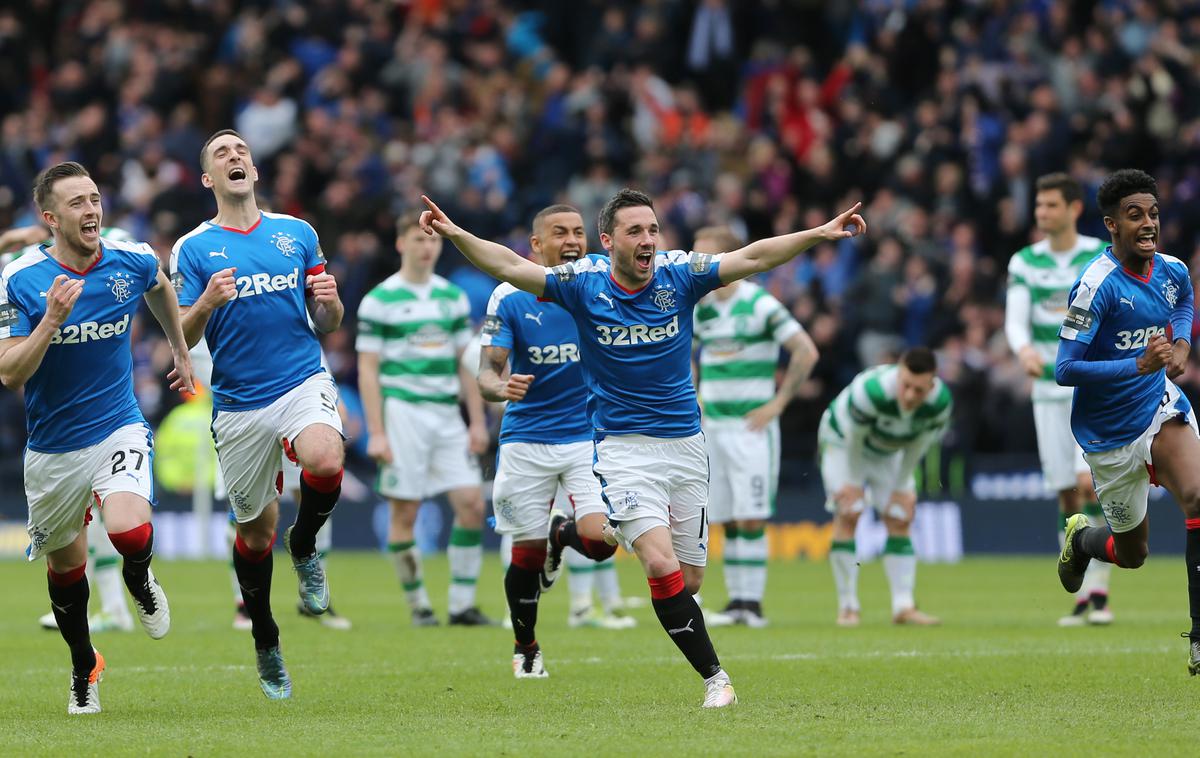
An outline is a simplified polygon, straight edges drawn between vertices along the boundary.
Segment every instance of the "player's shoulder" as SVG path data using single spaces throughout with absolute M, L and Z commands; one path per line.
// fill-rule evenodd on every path
M 952 394 L 948 385 L 939 378 L 935 376 L 933 389 L 919 410 L 921 416 L 938 416 L 947 412 L 952 406 Z
M 369 289 L 363 297 L 363 304 L 372 301 L 386 304 L 402 300 L 411 300 L 416 299 L 416 293 L 406 286 L 403 278 L 397 272 L 390 275 Z
M 1049 256 L 1049 244 L 1045 239 L 1026 245 L 1012 254 L 1009 261 L 1009 270 L 1019 269 L 1041 268 L 1053 265 L 1053 261 Z
M 520 304 L 523 299 L 521 295 L 526 293 L 508 282 L 500 282 L 493 290 L 489 298 L 489 310 L 494 310 L 500 307 L 500 303 L 507 303 L 516 305 Z
M 677 269 L 685 268 L 694 274 L 705 274 L 720 256 L 713 254 L 679 250 L 671 250 L 669 251 L 658 251 L 655 258 L 656 270 L 666 267 Z
M 1120 286 L 1120 278 L 1111 275 L 1119 269 L 1116 262 L 1110 255 L 1102 254 L 1088 262 L 1080 272 L 1076 288 L 1076 297 L 1075 304 L 1085 308 L 1101 289 L 1109 289 Z
M 1173 272 L 1181 270 L 1186 273 L 1188 269 L 1187 264 L 1182 260 L 1174 256 L 1160 252 L 1155 254 L 1168 268 L 1173 270 Z
M 431 285 L 430 294 L 431 299 L 440 299 L 457 300 L 465 296 L 465 291 L 456 284 L 441 276 L 434 274 L 429 281 Z
M 40 264 L 47 262 L 50 258 L 41 245 L 36 245 L 33 250 L 28 250 L 4 265 L 0 274 L 6 282 L 11 282 L 18 278 L 22 278 L 32 271 Z
M 607 275 L 610 269 L 610 262 L 608 256 L 594 253 L 590 253 L 570 263 L 563 263 L 546 269 L 548 275 L 554 275 L 560 283 L 567 283 L 579 277 L 585 277 L 589 275 L 603 274 Z
M 135 256 L 151 256 L 157 259 L 157 254 L 153 247 L 147 243 L 131 239 L 126 240 L 118 239 L 101 238 L 101 246 L 106 250 L 115 252 L 119 254 L 125 254 Z
M 316 233 L 315 228 L 306 220 L 288 214 L 263 211 L 261 211 L 264 225 L 274 228 L 283 230 L 290 229 L 297 229 L 316 238 Z
M 172 248 L 172 254 L 177 256 L 183 251 L 189 247 L 197 243 L 205 233 L 215 228 L 206 221 L 201 223 L 194 228 L 177 239 Z
M 1108 245 L 1108 242 L 1099 238 L 1087 235 L 1077 235 L 1077 249 L 1093 252 L 1097 254 L 1102 253 Z

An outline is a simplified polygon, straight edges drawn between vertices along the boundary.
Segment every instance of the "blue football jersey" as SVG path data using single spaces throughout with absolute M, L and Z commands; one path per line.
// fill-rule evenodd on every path
M 212 355 L 212 387 L 216 410 L 248 410 L 266 406 L 322 369 L 319 342 L 309 323 L 306 305 L 305 276 L 324 272 L 324 259 L 316 233 L 307 222 L 287 215 L 262 212 L 259 221 L 246 231 L 228 228 L 206 221 L 176 242 L 171 257 L 171 273 L 181 306 L 192 306 L 206 289 L 211 275 L 224 268 L 235 267 L 236 296 L 213 312 L 203 333 Z
M 1158 334 L 1165 334 L 1178 300 L 1191 299 L 1192 287 L 1186 264 L 1172 256 L 1156 253 L 1149 274 L 1143 278 L 1124 269 L 1109 248 L 1085 267 L 1070 293 L 1067 318 L 1060 330 L 1060 339 L 1077 341 L 1086 345 L 1085 361 L 1104 361 L 1128 359 L 1141 356 L 1151 338 Z M 1150 374 L 1126 376 L 1109 382 L 1076 386 L 1071 416 L 1072 432 L 1084 451 L 1095 452 L 1121 447 L 1137 439 L 1150 425 L 1164 393 L 1166 378 L 1165 369 Z M 1184 413 L 1191 407 L 1183 397 L 1178 406 Z
M 45 244 L 10 263 L 0 277 L 0 339 L 29 335 L 46 314 L 46 293 L 58 275 L 84 279 L 83 289 L 66 322 L 56 331 L 42 361 L 24 387 L 29 449 L 44 453 L 62 453 L 95 445 L 121 427 L 133 423 L 145 423 L 133 391 L 130 328 L 144 293 L 156 285 L 160 262 L 154 250 L 147 244 L 101 239 L 101 256 L 85 271 L 72 271 L 47 254 Z
M 508 402 L 502 422 L 499 441 L 559 444 L 589 440 L 593 436 L 587 414 L 588 387 L 582 367 L 578 333 L 574 320 L 562 307 L 548 300 L 517 289 L 508 283 L 501 283 L 492 293 L 481 332 L 481 345 L 509 349 L 512 373 L 533 375 L 534 379 L 522 401 Z
M 700 432 L 700 415 L 691 373 L 693 309 L 699 299 L 720 285 L 719 256 L 673 251 L 657 253 L 652 281 L 637 291 L 627 291 L 612 278 L 608 257 L 589 255 L 572 263 L 546 269 L 545 296 L 561 304 L 573 317 L 579 330 L 580 348 L 591 392 L 590 415 L 596 440 L 608 434 L 640 434 L 662 438 L 682 438 Z

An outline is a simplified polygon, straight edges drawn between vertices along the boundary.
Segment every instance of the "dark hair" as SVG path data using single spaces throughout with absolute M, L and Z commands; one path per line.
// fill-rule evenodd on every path
M 534 217 L 532 221 L 532 231 L 536 234 L 539 227 L 543 220 L 548 216 L 561 213 L 573 213 L 582 216 L 578 209 L 570 205 L 561 203 L 548 206 L 539 211 Z
M 1158 198 L 1157 184 L 1152 176 L 1140 170 L 1134 169 L 1123 169 L 1115 172 L 1107 177 L 1100 186 L 1097 199 L 1100 210 L 1106 216 L 1115 216 L 1122 199 L 1133 194 L 1146 193 Z
M 207 172 L 207 162 L 208 160 L 207 151 L 212 142 L 221 136 L 232 135 L 245 142 L 245 139 L 234 129 L 227 128 L 218 131 L 211 135 L 204 143 L 200 152 L 200 164 L 202 171 Z
M 599 213 L 598 228 L 601 233 L 611 235 L 614 227 L 616 212 L 624 208 L 646 206 L 653 209 L 653 204 L 649 196 L 639 191 L 628 188 L 623 188 L 607 201 Z
M 919 346 L 910 348 L 901 354 L 898 362 L 914 374 L 930 374 L 937 371 L 937 361 L 934 352 L 927 347 Z
M 47 210 L 52 196 L 54 185 L 61 180 L 74 177 L 90 177 L 89 172 L 79 162 L 67 161 L 56 164 L 46 169 L 39 174 L 35 182 L 33 190 L 35 203 L 40 210 Z
M 1056 172 L 1040 176 L 1036 181 L 1036 192 L 1059 190 L 1067 204 L 1077 201 L 1083 201 L 1083 191 L 1079 182 L 1069 175 L 1063 172 Z

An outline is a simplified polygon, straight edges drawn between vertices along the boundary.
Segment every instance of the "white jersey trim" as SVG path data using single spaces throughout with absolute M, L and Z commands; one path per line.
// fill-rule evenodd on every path
M 1082 273 L 1076 291 L 1076 296 L 1069 304 L 1069 308 L 1076 309 L 1090 310 L 1095 295 L 1104 282 L 1116 269 L 1116 264 L 1105 254 L 1089 265 Z M 1079 332 L 1077 328 L 1064 325 L 1060 331 L 1060 337 L 1072 340 L 1077 339 Z

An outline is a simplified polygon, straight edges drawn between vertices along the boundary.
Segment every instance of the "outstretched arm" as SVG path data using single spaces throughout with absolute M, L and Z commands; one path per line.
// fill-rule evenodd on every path
M 787 262 L 814 245 L 823 241 L 835 241 L 864 234 L 867 228 L 865 220 L 858 213 L 861 203 L 855 205 L 820 227 L 755 241 L 744 247 L 722 255 L 719 264 L 719 273 L 722 283 L 728 283 L 771 270 Z
M 505 246 L 479 238 L 455 225 L 448 217 L 431 199 L 423 195 L 422 199 L 429 208 L 420 215 L 420 226 L 426 234 L 437 234 L 451 242 L 478 268 L 492 276 L 538 296 L 543 296 L 545 288 L 546 271 L 542 266 L 525 259 Z
M 157 273 L 157 284 L 143 295 L 150 310 L 163 329 L 171 348 L 175 368 L 168 374 L 171 390 L 184 390 L 191 394 L 195 393 L 194 381 L 188 346 L 183 332 L 177 298 L 174 290 L 165 274 L 160 269 Z

